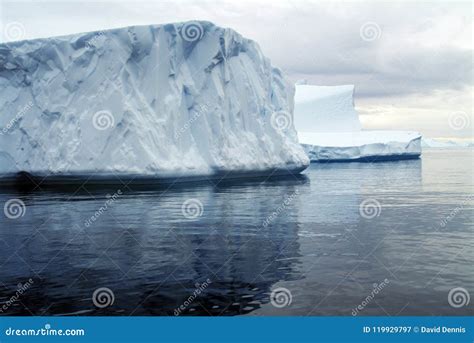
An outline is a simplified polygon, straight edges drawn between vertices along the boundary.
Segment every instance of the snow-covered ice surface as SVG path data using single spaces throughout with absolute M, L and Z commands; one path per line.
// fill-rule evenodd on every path
M 421 135 L 416 132 L 394 131 L 368 131 L 362 130 L 358 115 L 354 108 L 353 97 L 354 85 L 332 86 L 325 86 L 303 85 L 297 84 L 295 99 L 295 123 L 299 139 L 307 154 L 312 162 L 322 162 L 363 161 L 367 162 L 419 158 L 421 151 Z
M 18 172 L 53 178 L 84 176 L 95 178 L 118 176 L 145 178 L 241 175 L 299 172 L 308 166 L 309 160 L 297 140 L 297 135 L 292 123 L 294 87 L 287 84 L 279 70 L 273 68 L 256 43 L 229 29 L 220 28 L 209 22 L 188 22 L 175 24 L 138 26 L 43 39 L 0 44 L 0 177 L 9 177 Z

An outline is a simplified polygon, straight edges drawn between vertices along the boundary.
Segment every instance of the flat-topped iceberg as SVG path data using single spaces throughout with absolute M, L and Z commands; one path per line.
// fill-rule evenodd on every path
M 420 143 L 421 135 L 415 132 L 401 131 L 377 131 L 372 131 L 347 132 L 329 133 L 314 133 L 300 132 L 298 135 L 303 147 L 308 155 L 311 161 L 327 161 L 331 162 L 348 161 L 360 161 L 369 162 L 408 159 L 418 158 L 420 155 Z
M 330 86 L 318 86 L 302 84 L 296 84 L 297 91 L 295 95 L 295 101 L 297 105 L 297 117 L 295 114 L 295 126 L 298 131 L 315 132 L 349 132 L 360 131 L 362 127 L 357 113 L 354 108 L 353 99 L 354 85 Z
M 474 142 L 467 140 L 444 139 L 435 139 L 423 137 L 422 141 L 421 142 L 421 146 L 424 148 L 440 149 L 459 148 L 470 148 L 474 147 Z
M 263 174 L 300 172 L 310 162 L 298 142 L 292 122 L 294 88 L 288 85 L 278 69 L 273 68 L 256 43 L 229 29 L 220 28 L 209 22 L 188 22 L 175 24 L 139 26 L 50 38 L 0 44 L 0 177 L 9 177 L 20 172 L 52 178 L 84 176 L 89 178 L 117 176 L 152 178 Z
M 318 86 L 302 84 L 297 84 L 295 99 L 295 123 L 299 139 L 309 157 L 312 162 L 318 162 L 363 161 L 368 162 L 418 158 L 421 153 L 421 135 L 416 132 L 394 131 L 368 131 L 362 130 L 358 115 L 354 108 L 353 97 L 354 85 L 336 86 Z

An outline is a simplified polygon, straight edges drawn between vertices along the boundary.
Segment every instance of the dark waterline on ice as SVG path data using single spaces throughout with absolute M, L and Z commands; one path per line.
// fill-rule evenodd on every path
M 270 180 L 214 181 L 185 186 L 148 189 L 126 184 L 103 188 L 85 186 L 75 190 L 22 192 L 6 189 L 0 191 L 1 208 L 11 199 L 20 199 L 26 206 L 23 215 L 16 219 L 0 215 L 0 315 L 173 315 L 185 303 L 179 315 L 348 315 L 370 295 L 376 285 L 380 291 L 359 311 L 358 315 L 473 315 L 472 305 L 456 308 L 449 305 L 448 292 L 456 287 L 474 290 L 473 197 L 472 150 L 424 151 L 422 159 L 384 163 L 312 164 L 301 177 L 274 178 Z M 105 286 L 114 292 L 114 303 L 101 310 L 92 301 L 93 291 Z M 291 291 L 292 303 L 282 308 L 272 306 L 269 293 L 280 286 Z M 202 216 L 186 219 L 183 214 L 183 203 L 195 198 L 202 206 Z M 381 205 L 375 211 L 362 214 L 360 204 L 375 200 Z M 15 301 L 11 301 L 17 290 L 27 288 Z
M 392 155 L 384 156 L 378 155 L 361 157 L 357 158 L 347 159 L 327 159 L 329 160 L 321 159 L 312 161 L 312 163 L 334 163 L 345 162 L 343 163 L 352 162 L 366 162 L 373 163 L 393 161 L 399 161 L 416 159 L 420 159 L 420 154 L 400 154 L 398 155 Z

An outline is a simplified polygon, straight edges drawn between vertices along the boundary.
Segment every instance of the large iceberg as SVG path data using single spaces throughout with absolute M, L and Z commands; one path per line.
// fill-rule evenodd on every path
M 135 178 L 204 177 L 231 175 L 262 175 L 300 172 L 308 166 L 309 160 L 299 143 L 293 124 L 293 86 L 287 84 L 279 70 L 273 68 L 256 43 L 243 37 L 231 29 L 220 28 L 209 22 L 196 21 L 175 24 L 138 26 L 43 39 L 5 43 L 0 46 L 0 177 L 8 178 L 19 173 L 64 180 L 85 176 L 89 178 L 131 177 Z
M 320 86 L 301 84 L 297 84 L 295 98 L 295 124 L 300 142 L 312 162 L 367 161 L 366 162 L 419 158 L 421 151 L 421 136 L 418 132 L 395 131 L 368 131 L 362 130 L 358 115 L 354 108 L 353 97 L 354 85 L 334 86 Z

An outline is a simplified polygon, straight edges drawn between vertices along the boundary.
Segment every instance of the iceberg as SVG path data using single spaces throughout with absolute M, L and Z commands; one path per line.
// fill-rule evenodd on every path
M 85 177 L 89 179 L 131 178 L 146 179 L 284 174 L 299 173 L 309 165 L 309 160 L 299 143 L 293 123 L 293 86 L 287 83 L 279 70 L 273 67 L 256 43 L 227 28 L 221 28 L 209 22 L 194 21 L 174 24 L 139 26 L 0 44 L 0 178 L 7 179 L 25 173 L 51 180 L 65 181 Z
M 438 149 L 461 148 L 470 148 L 474 147 L 474 142 L 467 140 L 442 139 L 438 139 L 430 138 L 423 137 L 422 142 L 421 140 L 421 145 L 423 148 Z
M 297 115 L 295 113 L 295 126 L 298 131 L 302 130 L 310 132 L 349 132 L 360 131 L 362 127 L 357 113 L 355 110 L 353 101 L 354 85 L 330 86 L 317 86 L 302 84 L 296 84 L 296 90 L 295 99 Z
M 295 98 L 295 125 L 298 132 L 298 138 L 308 156 L 312 162 L 337 162 L 356 161 L 369 162 L 419 158 L 421 151 L 421 135 L 416 132 L 401 131 L 363 130 L 357 113 L 354 107 L 353 97 L 354 85 L 330 86 L 320 86 L 301 84 L 297 84 Z
M 333 162 L 356 161 L 368 162 L 411 159 L 417 159 L 420 155 L 420 134 L 415 132 L 403 131 L 375 131 L 344 132 L 334 133 L 315 133 L 299 132 L 298 136 L 303 146 L 311 161 L 318 162 Z

